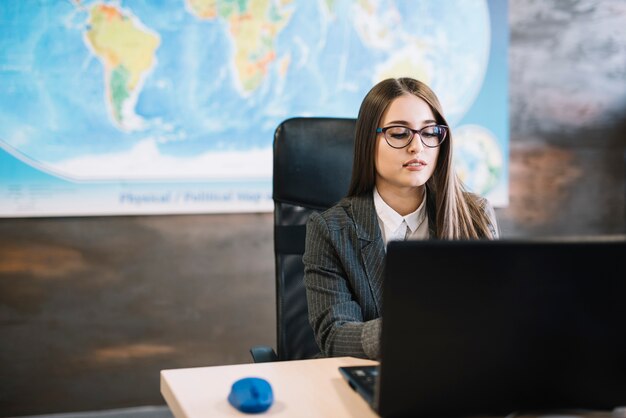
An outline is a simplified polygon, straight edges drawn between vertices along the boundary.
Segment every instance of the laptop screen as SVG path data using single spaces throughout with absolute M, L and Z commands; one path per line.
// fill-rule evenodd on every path
M 626 241 L 563 242 L 549 241 L 502 241 L 415 241 L 391 242 L 388 247 L 383 302 L 383 326 L 377 408 L 382 416 L 404 415 L 445 416 L 481 414 L 507 414 L 511 411 L 568 408 L 608 409 L 626 404 Z

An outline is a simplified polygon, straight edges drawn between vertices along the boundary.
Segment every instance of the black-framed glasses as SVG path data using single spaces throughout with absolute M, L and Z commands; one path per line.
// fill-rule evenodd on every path
M 415 130 L 401 125 L 395 125 L 382 128 L 377 128 L 376 133 L 383 133 L 386 141 L 391 147 L 398 149 L 404 148 L 410 144 L 416 134 L 418 135 L 423 145 L 429 148 L 436 148 L 446 139 L 448 131 L 448 127 L 444 125 L 429 125 L 419 130 Z

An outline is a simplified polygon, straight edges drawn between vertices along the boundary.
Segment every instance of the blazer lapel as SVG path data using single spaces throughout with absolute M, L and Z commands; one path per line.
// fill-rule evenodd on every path
M 361 248 L 362 261 L 370 287 L 378 316 L 382 316 L 382 300 L 385 253 L 385 249 L 376 214 L 372 196 L 368 195 L 354 198 L 352 203 L 353 217 L 356 227 L 357 234 Z

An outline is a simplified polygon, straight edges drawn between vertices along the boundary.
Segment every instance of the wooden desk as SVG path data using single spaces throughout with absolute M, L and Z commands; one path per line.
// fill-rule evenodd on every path
M 176 418 L 191 418 L 249 416 L 236 410 L 228 403 L 227 398 L 232 384 L 237 380 L 244 377 L 262 377 L 271 383 L 274 394 L 274 405 L 262 416 L 282 417 L 378 417 L 358 393 L 352 390 L 338 371 L 338 367 L 345 366 L 377 364 L 376 362 L 349 357 L 280 362 L 165 370 L 161 371 L 161 392 Z
M 376 364 L 376 362 L 349 357 L 323 359 L 208 367 L 166 370 L 161 371 L 161 392 L 176 418 L 194 418 L 248 416 L 295 417 L 379 417 L 360 396 L 350 388 L 338 371 L 339 366 L 367 365 Z M 226 400 L 233 382 L 244 377 L 260 377 L 269 381 L 273 388 L 274 396 L 274 403 L 268 411 L 262 414 L 243 414 L 232 407 Z M 626 418 L 626 408 L 620 408 L 613 411 L 583 412 L 558 412 L 542 414 L 516 414 L 514 418 Z

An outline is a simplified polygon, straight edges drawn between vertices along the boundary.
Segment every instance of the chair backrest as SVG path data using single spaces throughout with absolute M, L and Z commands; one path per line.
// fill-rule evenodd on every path
M 285 121 L 279 125 L 275 132 L 273 154 L 274 245 L 275 254 L 277 318 L 277 352 L 279 360 L 294 360 L 314 357 L 319 351 L 309 324 L 306 296 L 303 280 L 303 270 L 302 255 L 304 251 L 307 218 L 314 211 L 322 211 L 332 206 L 347 194 L 351 176 L 355 125 L 356 119 L 320 118 L 293 118 Z

